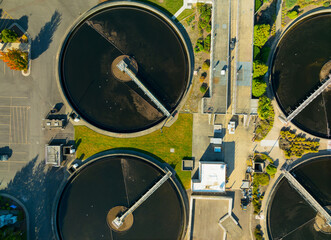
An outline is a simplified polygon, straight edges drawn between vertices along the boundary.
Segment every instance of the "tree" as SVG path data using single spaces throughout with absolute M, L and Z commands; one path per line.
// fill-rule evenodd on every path
M 266 169 L 266 172 L 272 177 L 276 174 L 277 170 L 277 167 L 273 166 L 275 165 L 269 164 Z
M 209 69 L 210 65 L 210 60 L 208 59 L 206 60 L 205 60 L 202 66 L 202 69 L 206 71 Z
M 195 52 L 199 52 L 203 50 L 204 50 L 204 42 L 203 38 L 199 38 L 198 40 L 197 38 L 197 42 L 196 45 L 194 49 Z
M 261 76 L 263 76 L 267 73 L 268 69 L 268 66 L 263 63 L 260 61 L 257 60 L 253 62 L 253 78 L 257 78 Z
M 7 53 L 3 52 L 0 51 L 0 59 L 7 63 L 8 67 L 13 70 L 27 70 L 28 62 L 28 54 L 25 52 L 23 52 L 19 49 L 11 49 L 13 50 L 8 50 L 8 52 Z
M 18 37 L 16 33 L 13 31 L 9 29 L 3 29 L 1 33 L 1 38 L 4 43 L 10 42 L 14 42 L 16 41 Z
M 273 106 L 272 108 L 271 100 L 265 96 L 263 96 L 259 98 L 258 104 L 258 108 L 257 113 L 258 111 L 258 116 L 262 119 L 268 119 L 269 117 L 273 117 L 274 113 Z
M 210 34 L 208 35 L 207 36 L 204 41 L 204 51 L 208 53 L 210 52 L 211 39 L 211 35 Z
M 211 23 L 210 21 L 206 28 L 206 32 L 210 33 L 211 31 L 211 27 L 212 29 L 211 24 Z
M 255 78 L 254 80 L 253 78 L 252 89 L 252 95 L 255 97 L 259 97 L 263 95 L 265 93 L 267 85 L 265 82 L 257 78 Z
M 260 24 L 262 25 L 255 25 L 254 28 L 254 45 L 261 48 L 267 41 L 270 34 L 270 25 L 264 24 Z

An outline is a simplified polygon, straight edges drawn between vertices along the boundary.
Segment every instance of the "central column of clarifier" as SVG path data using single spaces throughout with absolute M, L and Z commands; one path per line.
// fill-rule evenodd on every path
M 110 228 L 115 231 L 122 232 L 122 231 L 126 231 L 131 228 L 131 227 L 133 224 L 134 218 L 133 220 L 133 215 L 132 213 L 127 216 L 123 221 L 121 226 L 117 227 L 119 226 L 114 225 L 113 220 L 121 216 L 127 211 L 127 207 L 121 206 L 117 206 L 111 209 L 110 209 L 107 215 L 107 223 Z

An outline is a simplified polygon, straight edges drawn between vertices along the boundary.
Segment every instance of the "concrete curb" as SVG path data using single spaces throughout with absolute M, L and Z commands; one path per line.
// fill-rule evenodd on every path
M 18 203 L 23 209 L 25 213 L 26 217 L 26 223 L 27 227 L 26 225 L 27 231 L 27 240 L 29 240 L 29 231 L 30 225 L 29 214 L 26 207 L 25 206 L 22 202 L 15 197 L 11 195 L 6 193 L 1 193 L 0 191 L 0 196 L 2 196 L 8 198 L 9 198 L 14 201 Z
M 192 224 L 192 220 L 193 200 L 197 199 L 208 200 L 228 200 L 229 202 L 227 215 L 231 216 L 232 212 L 233 203 L 233 199 L 232 197 L 224 196 L 203 195 L 191 195 L 190 200 L 189 220 L 188 226 L 187 239 L 189 240 L 193 239 L 191 238 L 192 230 L 191 232 Z M 226 231 L 224 231 L 222 240 L 223 239 L 224 240 L 226 239 Z M 224 230 L 222 226 L 221 228 Z
M 140 159 L 154 166 L 160 170 L 165 174 L 165 166 L 173 172 L 172 176 L 170 178 L 177 191 L 180 192 L 180 198 L 183 205 L 184 226 L 182 232 L 182 240 L 185 238 L 187 229 L 188 217 L 188 201 L 187 194 L 178 180 L 175 175 L 176 173 L 175 171 L 169 164 L 160 162 L 152 156 L 147 154 L 132 150 L 116 149 L 111 150 L 107 150 L 96 154 L 92 156 L 85 160 L 83 164 L 79 166 L 77 170 L 62 181 L 61 185 L 58 190 L 56 195 L 56 199 L 53 203 L 52 212 L 53 212 L 52 217 L 52 226 L 53 232 L 57 240 L 61 240 L 61 239 L 57 230 L 57 210 L 61 195 L 65 188 L 68 182 L 77 177 L 80 171 L 97 161 L 105 157 L 117 156 L 119 155 L 133 157 Z
M 194 57 L 192 57 L 192 53 L 191 48 L 188 43 L 187 37 L 187 33 L 185 34 L 178 24 L 170 18 L 164 13 L 160 10 L 153 6 L 143 3 L 132 1 L 120 1 L 105 2 L 98 5 L 82 14 L 69 28 L 65 35 L 59 48 L 58 52 L 56 56 L 56 64 L 55 69 L 57 69 L 56 74 L 57 84 L 61 97 L 65 104 L 68 113 L 74 112 L 74 109 L 64 94 L 64 89 L 61 83 L 60 76 L 61 76 L 60 67 L 61 63 L 59 60 L 61 59 L 65 46 L 76 27 L 80 25 L 84 19 L 93 14 L 104 9 L 118 6 L 123 5 L 135 7 L 139 7 L 150 11 L 155 14 L 160 16 L 161 19 L 166 21 L 172 28 L 176 32 L 178 37 L 182 40 L 182 45 L 186 51 L 187 55 L 188 65 L 188 79 L 186 89 L 181 97 L 181 100 L 178 104 L 176 108 L 172 111 L 172 115 L 173 115 L 180 111 L 181 107 L 184 105 L 183 103 L 192 87 L 192 82 L 194 61 Z M 139 137 L 153 132 L 157 130 L 162 128 L 165 123 L 168 119 L 164 117 L 160 122 L 148 129 L 136 132 L 130 133 L 119 133 L 107 131 L 100 128 L 96 127 L 85 120 L 81 118 L 81 122 L 78 124 L 72 121 L 73 125 L 83 125 L 101 134 L 113 137 L 124 138 L 128 138 Z

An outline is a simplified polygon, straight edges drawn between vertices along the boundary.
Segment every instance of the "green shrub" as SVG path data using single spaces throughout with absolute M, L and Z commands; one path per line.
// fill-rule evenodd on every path
M 274 116 L 274 112 L 273 107 L 271 103 L 271 101 L 268 97 L 264 96 L 263 96 L 259 98 L 258 105 L 258 110 L 257 110 L 259 118 L 263 119 L 268 119 L 270 117 Z
M 200 18 L 198 23 L 199 29 L 205 29 L 209 23 L 205 20 Z
M 13 42 L 15 42 L 16 41 L 18 37 L 16 33 L 13 31 L 9 29 L 3 29 L 1 33 L 1 38 L 4 43 Z
M 203 4 L 199 3 L 198 5 L 197 3 L 198 11 L 199 13 L 202 18 L 205 18 L 209 16 L 210 18 L 211 14 L 211 5 L 205 4 Z
M 258 185 L 265 186 L 269 184 L 269 175 L 265 173 L 256 173 L 253 175 L 254 181 L 254 183 Z
M 206 71 L 209 69 L 210 65 L 210 60 L 208 59 L 205 61 L 204 62 L 202 66 L 202 69 Z
M 258 47 L 262 47 L 267 41 L 269 37 L 270 33 L 270 25 L 264 24 L 260 24 L 262 25 L 255 25 L 254 28 L 254 45 L 256 45 Z
M 206 28 L 206 32 L 209 33 L 211 32 L 211 21 L 207 26 Z
M 286 9 L 287 8 L 291 8 L 296 4 L 298 0 L 285 0 Z
M 287 15 L 290 19 L 294 19 L 298 17 L 298 15 L 297 11 L 289 11 L 288 10 Z
M 208 53 L 210 52 L 211 40 L 211 35 L 210 34 L 208 35 L 207 36 L 204 41 L 204 51 Z
M 207 84 L 202 84 L 200 87 L 200 91 L 201 93 L 205 93 L 206 92 L 208 87 L 207 88 Z
M 260 48 L 254 45 L 254 52 L 253 50 L 254 54 L 254 60 L 257 60 L 260 53 Z
M 324 2 L 323 5 L 323 7 L 329 7 L 330 6 L 330 2 Z
M 266 169 L 266 171 L 269 175 L 269 176 L 273 177 L 276 173 L 277 171 L 277 167 L 273 166 L 275 165 L 269 164 Z
M 186 19 L 187 24 L 190 25 L 193 20 L 195 19 L 195 15 L 193 15 L 189 17 Z
M 195 52 L 199 52 L 203 50 L 204 50 L 204 42 L 203 38 L 199 38 L 197 41 L 196 45 L 194 49 Z
M 262 62 L 258 60 L 257 60 L 253 62 L 253 78 L 256 78 L 264 76 L 267 72 L 268 70 L 268 66 Z
M 286 159 L 287 158 L 296 157 L 300 157 L 305 154 L 308 153 L 317 153 L 320 144 L 318 141 L 305 138 L 305 137 L 300 135 L 296 135 L 295 133 L 290 130 L 284 129 L 286 130 L 281 130 L 280 135 L 279 145 L 282 150 L 284 150 Z
M 259 97 L 263 95 L 266 91 L 267 84 L 263 81 L 258 78 L 254 78 L 252 84 L 252 95 L 255 97 Z

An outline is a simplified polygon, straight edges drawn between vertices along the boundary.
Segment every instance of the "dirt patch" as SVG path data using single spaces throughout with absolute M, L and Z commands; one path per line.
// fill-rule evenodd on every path
M 200 101 L 204 94 L 200 92 L 200 87 L 203 83 L 209 85 L 209 70 L 202 70 L 202 66 L 205 61 L 210 59 L 210 53 L 205 52 L 201 51 L 199 52 L 195 52 L 194 55 L 195 65 L 193 66 L 195 73 L 192 79 L 192 89 L 189 97 L 182 109 L 183 112 L 189 112 L 193 113 L 198 112 L 198 108 Z M 201 38 L 205 39 L 209 33 L 206 30 L 202 31 L 199 30 L 198 24 L 200 16 L 196 4 L 193 8 L 195 15 L 191 15 L 188 17 L 181 20 L 181 23 L 185 28 L 190 38 L 192 45 L 193 50 L 198 39 Z M 203 73 L 207 73 L 206 77 L 201 82 L 200 78 L 201 74 L 205 74 Z

